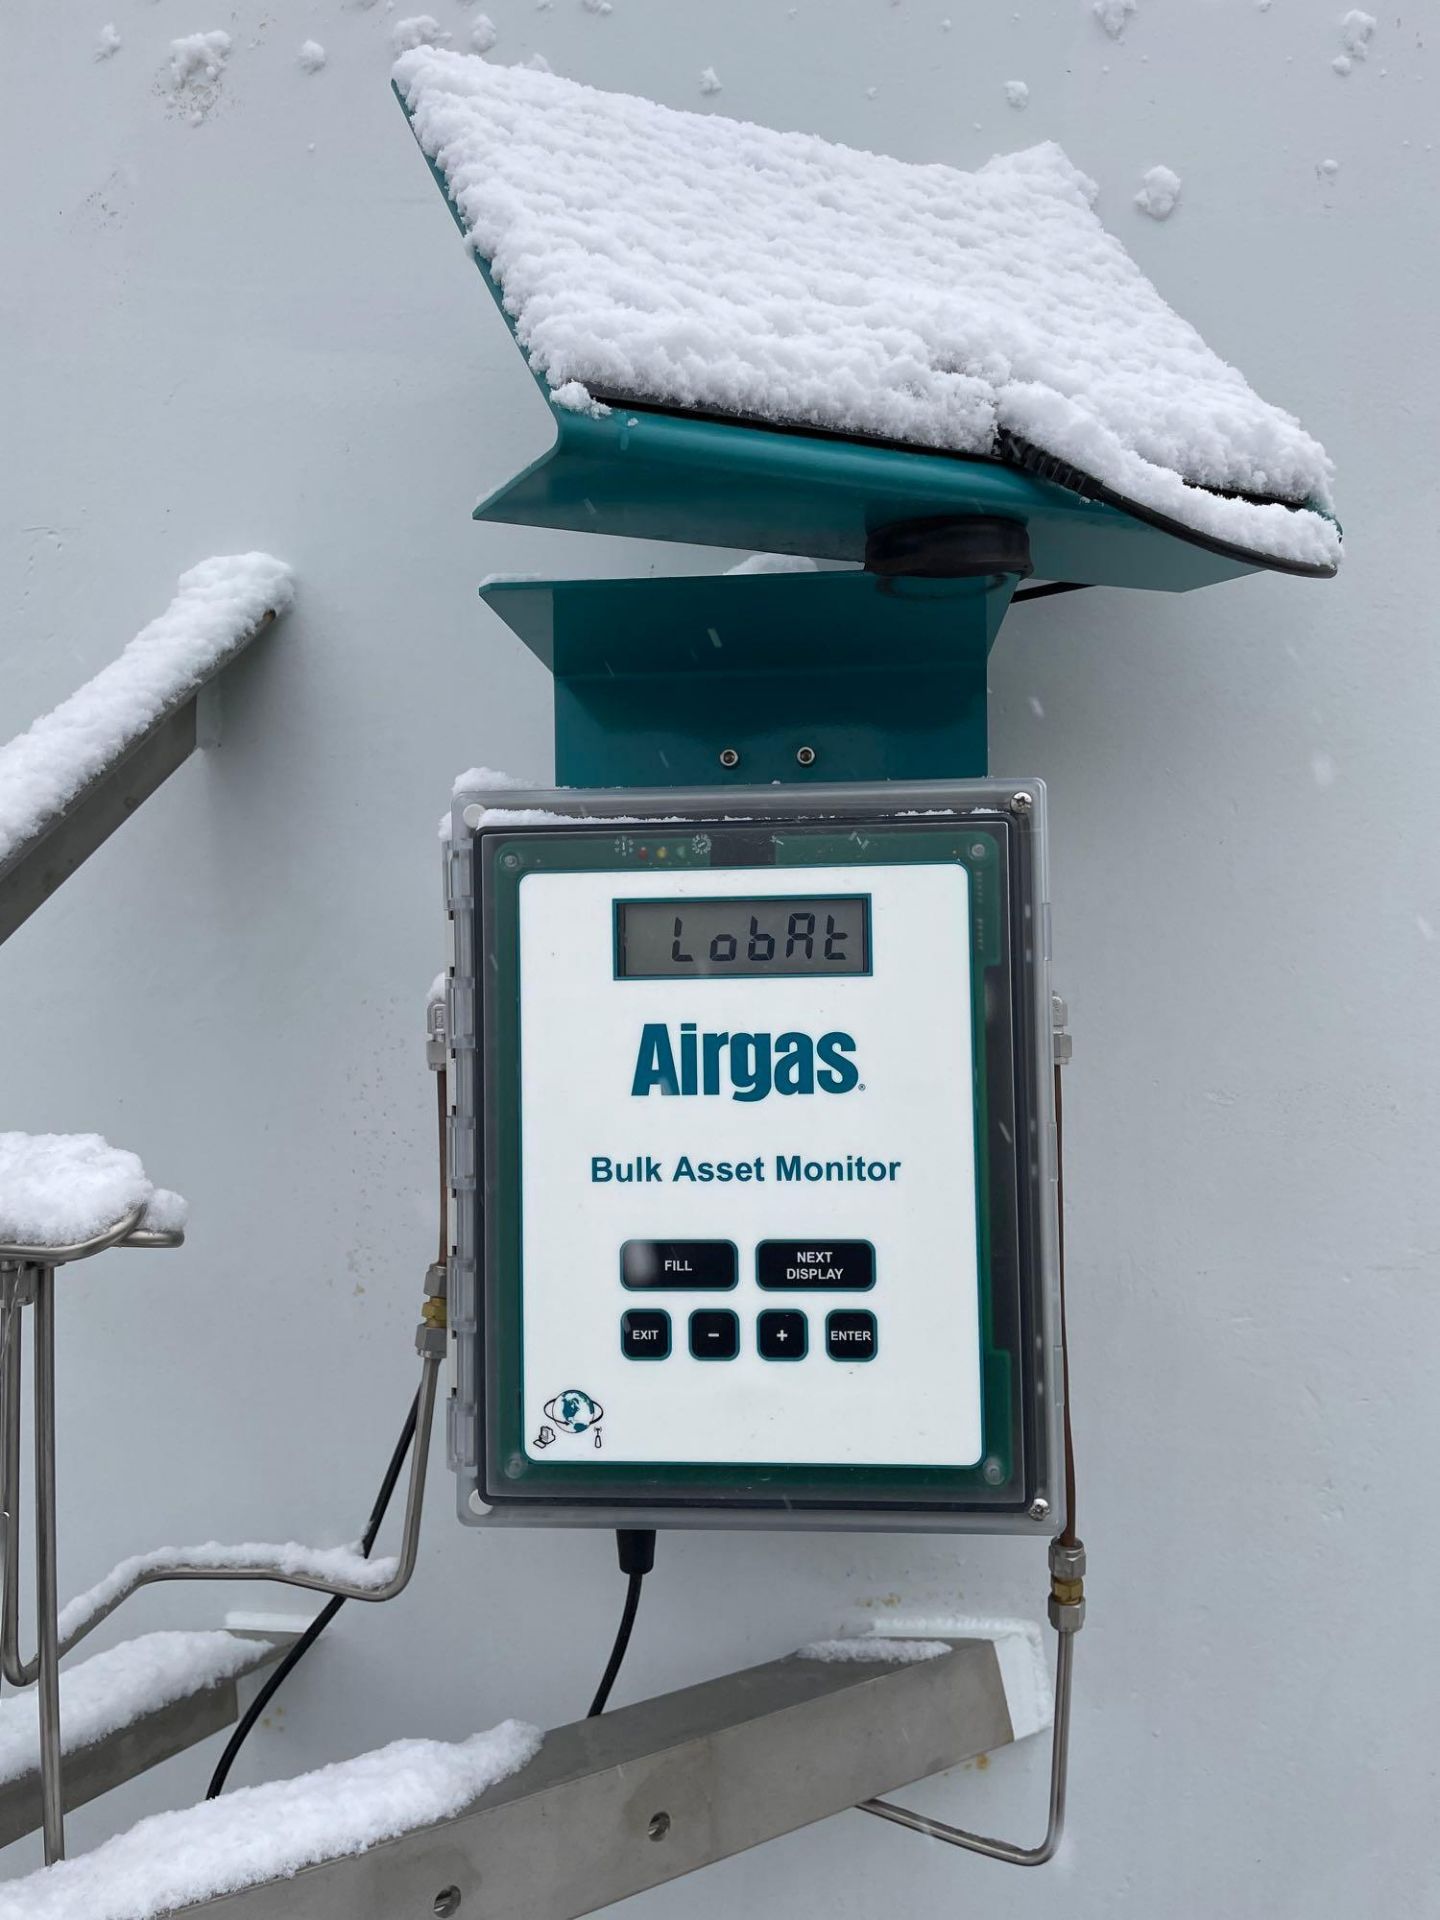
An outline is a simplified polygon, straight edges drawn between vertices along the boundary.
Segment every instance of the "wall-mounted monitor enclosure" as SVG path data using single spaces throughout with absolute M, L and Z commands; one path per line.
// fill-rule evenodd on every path
M 1061 1522 L 1054 1119 L 1043 786 L 1037 781 L 883 786 L 461 794 L 447 856 L 452 927 L 454 1250 L 449 1281 L 454 1370 L 450 1444 L 465 1519 L 527 1524 L 1054 1530 Z

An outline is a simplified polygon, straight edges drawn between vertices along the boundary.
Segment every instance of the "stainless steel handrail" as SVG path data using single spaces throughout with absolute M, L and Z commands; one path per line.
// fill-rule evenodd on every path
M 89 1238 L 76 1242 L 53 1244 L 19 1243 L 0 1243 L 0 1264 L 32 1267 L 42 1265 L 53 1267 L 89 1257 L 121 1243 L 138 1231 L 146 1209 L 142 1202 L 113 1226 Z M 183 1239 L 183 1235 L 176 1237 L 165 1236 L 164 1245 L 179 1245 Z
M 59 1702 L 59 1660 L 142 1586 L 180 1580 L 267 1581 L 360 1601 L 379 1602 L 394 1598 L 408 1585 L 416 1562 L 443 1342 L 422 1337 L 422 1370 L 401 1549 L 395 1572 L 384 1583 L 363 1585 L 261 1565 L 205 1566 L 186 1563 L 139 1569 L 121 1588 L 86 1616 L 67 1637 L 60 1639 L 56 1555 L 54 1279 L 56 1267 L 117 1246 L 175 1246 L 184 1239 L 179 1232 L 143 1229 L 143 1206 L 101 1234 L 60 1246 L 0 1243 L 0 1381 L 5 1399 L 0 1425 L 0 1502 L 3 1506 L 3 1571 L 0 1575 L 0 1670 L 13 1686 L 26 1687 L 37 1681 L 45 1858 L 48 1865 L 64 1857 L 64 1794 Z M 21 1356 L 19 1319 L 24 1304 L 35 1307 L 34 1394 L 37 1653 L 31 1661 L 23 1659 L 19 1647 Z
M 0 1245 L 0 1300 L 5 1408 L 0 1427 L 0 1498 L 3 1502 L 4 1585 L 0 1593 L 0 1644 L 8 1636 L 18 1644 L 20 1395 L 21 1349 L 18 1321 L 24 1303 L 35 1306 L 34 1373 L 34 1439 L 37 1654 L 21 1684 L 37 1680 L 42 1816 L 46 1864 L 64 1858 L 64 1790 L 60 1717 L 56 1499 L 54 1279 L 57 1266 L 98 1253 L 138 1235 L 145 1208 L 143 1202 L 107 1229 L 80 1241 L 47 1245 L 7 1242 Z M 161 1244 L 178 1244 L 183 1234 L 148 1235 Z
M 409 1583 L 417 1560 L 429 1447 L 442 1357 L 428 1353 L 423 1360 L 416 1430 L 398 1564 L 395 1573 L 384 1583 L 364 1585 L 262 1565 L 206 1566 L 189 1563 L 140 1570 L 58 1644 L 63 1658 L 141 1587 L 176 1581 L 258 1581 L 286 1585 L 363 1602 L 385 1602 L 399 1595 Z M 11 1685 L 28 1686 L 36 1679 L 39 1659 L 22 1660 L 18 1643 L 18 1595 L 10 1574 L 8 1514 L 4 1600 L 0 1610 L 0 1666 Z M 10 1441 L 11 1416 L 9 1406 L 0 1437 L 5 1469 L 13 1456 Z M 13 1404 L 9 1373 L 13 1357 L 6 1355 L 6 1398 Z M 17 1444 L 19 1419 L 17 1410 L 13 1416 Z

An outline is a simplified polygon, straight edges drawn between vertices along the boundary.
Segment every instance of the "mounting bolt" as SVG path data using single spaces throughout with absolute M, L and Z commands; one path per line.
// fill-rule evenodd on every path
M 796 759 L 798 764 L 804 767 L 808 767 L 814 764 L 817 756 L 814 748 L 809 746 L 801 746 L 796 753 Z
M 647 1828 L 648 1838 L 654 1842 L 662 1841 L 669 1833 L 672 1823 L 669 1812 L 661 1809 L 650 1818 Z
M 1027 816 L 1033 811 L 1034 803 L 1034 797 L 1030 792 L 1022 790 L 1012 794 L 1009 804 L 1011 812 L 1020 816 Z
M 484 809 L 476 804 L 471 804 L 464 809 L 462 817 L 464 825 L 474 832 L 479 829 L 483 820 Z
M 720 764 L 727 769 L 731 769 L 738 765 L 740 757 L 738 750 L 730 747 L 721 750 L 719 757 Z
M 1028 1515 L 1033 1521 L 1042 1522 L 1049 1518 L 1051 1510 L 1049 1501 L 1042 1496 L 1033 1500 L 1028 1509 Z

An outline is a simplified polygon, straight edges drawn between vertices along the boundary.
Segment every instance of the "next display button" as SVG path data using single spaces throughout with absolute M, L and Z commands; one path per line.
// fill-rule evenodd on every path
M 826 1291 L 869 1290 L 875 1283 L 875 1252 L 869 1241 L 843 1240 L 784 1241 L 765 1240 L 757 1248 L 757 1282 L 762 1289 L 784 1291 Z

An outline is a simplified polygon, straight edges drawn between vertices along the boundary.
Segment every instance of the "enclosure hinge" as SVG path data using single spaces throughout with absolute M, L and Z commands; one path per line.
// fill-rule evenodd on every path
M 473 851 L 470 842 L 458 847 L 451 845 L 444 864 L 446 906 L 452 913 L 473 904 Z
M 1068 1025 L 1068 1006 L 1063 997 L 1057 994 L 1051 994 L 1053 1057 L 1056 1066 L 1063 1066 L 1070 1062 L 1073 1052 L 1073 1041 Z
M 432 1071 L 442 1071 L 446 1066 L 449 1047 L 449 1027 L 446 999 L 442 998 L 428 1002 L 426 1013 L 426 1059 L 428 1068 Z

